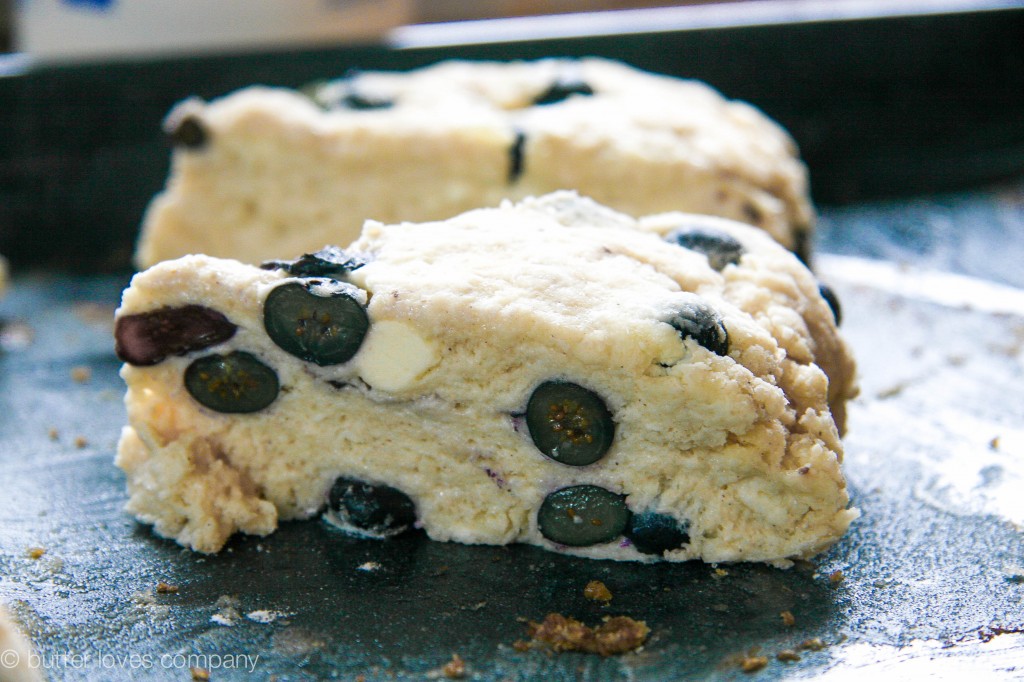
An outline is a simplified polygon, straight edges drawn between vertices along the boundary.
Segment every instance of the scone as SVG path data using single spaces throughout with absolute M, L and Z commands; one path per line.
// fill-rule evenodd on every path
M 836 420 L 854 391 L 853 362 L 812 273 L 761 231 L 721 219 L 675 213 L 634 220 L 568 191 L 427 224 L 368 225 L 347 251 L 334 248 L 261 268 L 198 254 L 162 263 L 134 277 L 116 316 L 116 340 L 123 367 L 129 423 L 120 441 L 117 463 L 127 473 L 130 511 L 161 534 L 202 552 L 217 552 L 233 533 L 269 534 L 282 519 L 310 518 L 322 511 L 342 526 L 382 537 L 415 525 L 437 540 L 492 544 L 522 542 L 587 557 L 632 560 L 764 561 L 780 565 L 818 552 L 839 538 L 855 516 L 840 469 L 842 452 Z
M 759 226 L 788 248 L 806 256 L 814 214 L 808 199 L 806 171 L 788 134 L 748 104 L 728 101 L 701 83 L 651 74 L 612 61 L 551 59 L 531 62 L 446 62 L 407 73 L 367 72 L 314 89 L 309 96 L 289 89 L 249 88 L 208 103 L 190 99 L 173 110 L 166 123 L 175 148 L 170 178 L 147 211 L 135 259 L 140 268 L 194 252 L 252 262 L 315 250 L 328 243 L 344 246 L 357 237 L 365 218 L 386 222 L 442 220 L 468 210 L 563 189 L 573 190 L 634 217 L 675 210 L 726 217 Z

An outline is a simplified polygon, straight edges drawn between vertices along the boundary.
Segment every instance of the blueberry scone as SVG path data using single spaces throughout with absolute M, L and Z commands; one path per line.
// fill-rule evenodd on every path
M 127 474 L 130 511 L 168 537 L 202 552 L 217 552 L 233 533 L 270 534 L 280 520 L 326 515 L 339 525 L 381 537 L 419 526 L 434 540 L 492 544 L 522 542 L 587 557 L 632 560 L 764 561 L 779 564 L 816 553 L 839 539 L 855 516 L 840 469 L 843 405 L 854 394 L 853 361 L 836 328 L 835 315 L 809 270 L 761 231 L 722 219 L 674 213 L 635 220 L 566 191 L 428 224 L 369 224 L 348 249 L 328 248 L 292 261 L 273 261 L 258 267 L 198 254 L 164 262 L 135 276 L 117 313 L 116 340 L 127 388 L 128 424 L 121 437 L 117 462 Z
M 551 59 L 532 62 L 445 62 L 410 72 L 366 72 L 302 93 L 288 89 L 248 88 L 209 103 L 189 99 L 174 109 L 165 122 L 175 147 L 168 185 L 148 209 L 135 259 L 140 268 L 193 252 L 254 262 L 353 241 L 367 217 L 383 222 L 442 220 L 468 210 L 563 189 L 575 190 L 634 217 L 675 210 L 726 217 L 762 227 L 786 247 L 804 253 L 815 216 L 808 199 L 806 171 L 788 134 L 748 104 L 727 100 L 701 83 L 643 72 L 619 63 L 596 59 Z

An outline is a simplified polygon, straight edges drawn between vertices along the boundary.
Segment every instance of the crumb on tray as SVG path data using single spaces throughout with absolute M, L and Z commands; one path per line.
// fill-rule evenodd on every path
M 741 670 L 745 673 L 751 673 L 759 671 L 766 667 L 768 663 L 768 658 L 765 656 L 760 656 L 750 655 L 742 658 L 740 664 Z
M 585 587 L 583 593 L 585 598 L 589 600 L 607 603 L 611 601 L 613 597 L 612 593 L 602 581 L 596 580 L 591 580 Z
M 592 628 L 572 618 L 556 613 L 549 613 L 541 623 L 530 621 L 527 626 L 529 635 L 534 642 L 545 645 L 556 652 L 575 651 L 587 653 L 594 653 L 604 656 L 620 654 L 635 650 L 644 644 L 650 632 L 645 622 L 622 616 L 605 618 L 601 625 Z M 531 648 L 529 644 L 518 642 L 513 645 L 516 650 L 521 651 Z
M 819 651 L 825 648 L 826 644 L 819 638 L 815 637 L 804 641 L 800 643 L 799 648 L 801 649 L 813 651 Z
M 80 384 L 88 382 L 92 376 L 92 371 L 90 367 L 82 365 L 71 367 L 70 374 L 73 381 Z
M 457 654 L 453 653 L 452 658 L 442 669 L 444 676 L 450 679 L 463 679 L 467 673 L 467 667 L 465 661 Z

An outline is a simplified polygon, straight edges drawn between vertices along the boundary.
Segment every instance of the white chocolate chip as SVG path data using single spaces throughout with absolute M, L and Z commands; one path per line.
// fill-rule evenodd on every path
M 373 323 L 357 357 L 358 369 L 361 376 L 370 386 L 384 391 L 393 392 L 408 388 L 424 372 L 436 363 L 438 359 L 434 344 L 420 335 L 416 330 L 404 323 L 386 320 Z

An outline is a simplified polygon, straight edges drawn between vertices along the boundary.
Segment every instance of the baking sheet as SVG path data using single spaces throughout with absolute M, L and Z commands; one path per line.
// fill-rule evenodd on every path
M 20 273 L 0 307 L 4 322 L 0 375 L 0 596 L 35 643 L 43 668 L 52 680 L 190 679 L 190 666 L 206 667 L 214 680 L 444 679 L 443 666 L 458 654 L 475 680 L 862 679 L 866 676 L 1008 679 L 1024 676 L 1024 322 L 1020 267 L 1024 246 L 1024 182 L 971 192 L 826 209 L 819 238 L 818 274 L 836 289 L 844 306 L 843 330 L 860 360 L 862 395 L 852 404 L 845 470 L 861 517 L 841 543 L 814 561 L 785 571 L 759 565 L 627 564 L 569 558 L 528 547 L 480 547 L 435 543 L 416 535 L 383 543 L 349 538 L 317 520 L 287 523 L 271 537 L 238 537 L 218 556 L 197 555 L 159 538 L 124 514 L 124 477 L 111 463 L 124 416 L 119 365 L 112 352 L 111 317 L 128 274 L 64 276 L 52 272 Z M 608 658 L 513 648 L 526 634 L 523 619 L 541 620 L 550 611 L 573 616 L 593 625 L 606 615 L 627 615 L 646 621 L 653 633 L 641 652 Z M 602 579 L 614 596 L 604 607 L 582 597 L 585 584 Z M 744 657 L 766 655 L 767 666 L 753 674 L 741 671 Z M 776 655 L 794 649 L 801 660 L 783 663 Z M 816 637 L 825 645 L 819 651 L 800 647 Z M 790 611 L 796 621 L 787 627 L 780 614 Z M 161 581 L 178 591 L 159 593 Z

